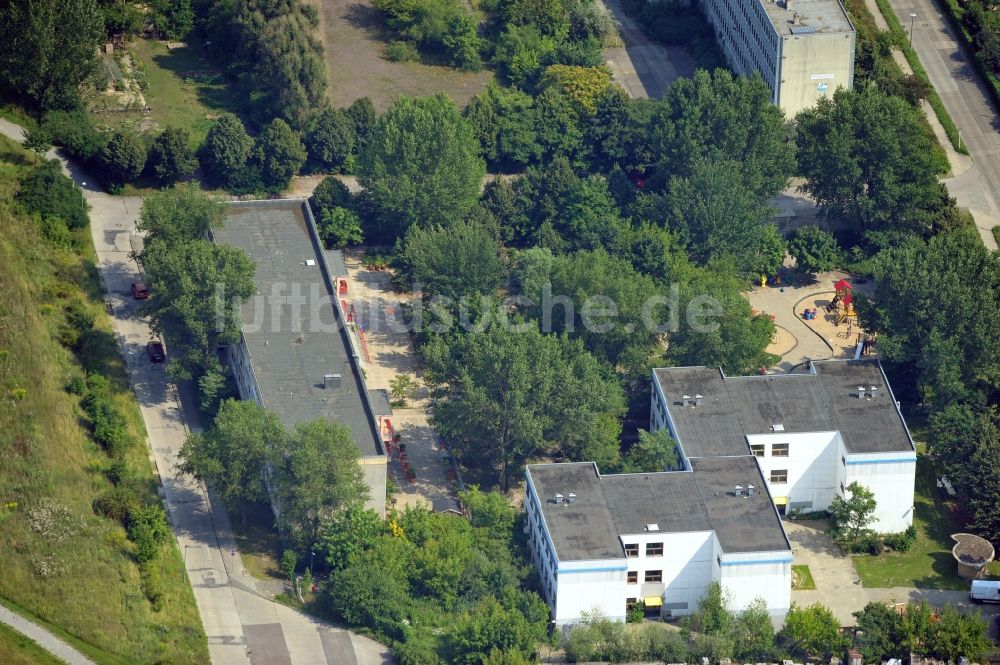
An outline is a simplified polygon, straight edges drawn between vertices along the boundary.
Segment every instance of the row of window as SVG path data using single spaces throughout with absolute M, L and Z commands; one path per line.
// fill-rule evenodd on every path
M 644 582 L 651 583 L 662 582 L 662 570 L 649 570 L 644 572 Z M 627 571 L 627 584 L 638 584 L 638 571 Z
M 776 457 L 789 457 L 789 443 L 776 443 L 771 445 L 771 456 Z M 757 457 L 764 457 L 766 453 L 766 444 L 751 444 L 750 447 L 752 454 Z
M 661 541 L 656 543 L 647 543 L 645 547 L 645 556 L 663 556 L 664 545 Z M 627 543 L 624 545 L 626 557 L 631 558 L 639 556 L 639 543 Z

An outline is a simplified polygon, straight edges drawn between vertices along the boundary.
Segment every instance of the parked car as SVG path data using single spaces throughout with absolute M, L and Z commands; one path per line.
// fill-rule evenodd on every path
M 149 298 L 150 293 L 147 285 L 143 281 L 131 283 L 131 293 L 134 299 L 139 300 L 144 300 Z
M 158 341 L 150 341 L 147 345 L 147 354 L 151 363 L 163 363 L 165 360 L 165 351 L 162 343 Z

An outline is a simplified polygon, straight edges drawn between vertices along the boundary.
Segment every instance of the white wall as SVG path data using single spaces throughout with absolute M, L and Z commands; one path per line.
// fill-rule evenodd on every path
M 596 610 L 608 618 L 624 622 L 626 614 L 626 573 L 627 567 L 625 558 L 615 560 L 604 560 L 560 562 L 557 574 L 557 588 L 554 621 L 560 626 L 579 622 L 583 613 Z
M 838 490 L 837 467 L 840 463 L 841 438 L 838 432 L 795 433 L 780 433 L 747 435 L 748 445 L 764 445 L 764 456 L 758 458 L 762 473 L 773 497 L 787 497 L 790 510 L 797 507 L 803 510 L 819 510 L 827 508 Z M 788 470 L 788 483 L 770 483 L 772 470 Z M 789 453 L 788 457 L 774 457 L 773 446 L 779 443 L 788 444 Z
M 764 599 L 772 616 L 784 617 L 791 605 L 791 578 L 792 553 L 787 551 L 720 554 L 716 568 L 724 595 L 728 596 L 731 609 L 738 611 L 745 609 L 758 597 Z
M 639 543 L 639 556 L 627 558 L 628 570 L 637 572 L 637 585 L 626 584 L 628 598 L 642 598 L 652 596 L 663 596 L 663 612 L 676 616 L 689 614 L 697 608 L 698 601 L 704 596 L 712 579 L 712 563 L 716 546 L 716 540 L 713 531 L 682 533 L 664 533 L 660 532 L 624 535 L 620 536 L 622 543 Z M 663 556 L 646 556 L 646 544 L 663 542 Z M 645 573 L 652 570 L 662 570 L 662 583 L 644 583 Z
M 856 481 L 873 491 L 877 505 L 876 511 L 871 528 L 880 533 L 891 533 L 903 531 L 912 524 L 916 457 L 915 452 L 895 452 L 846 455 L 845 487 Z

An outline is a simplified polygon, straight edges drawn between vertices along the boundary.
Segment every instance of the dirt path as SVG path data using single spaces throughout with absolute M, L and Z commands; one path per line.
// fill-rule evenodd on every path
M 471 98 L 483 90 L 493 74 L 486 70 L 474 73 L 460 71 L 449 67 L 429 64 L 391 62 L 385 56 L 385 49 L 391 37 L 382 34 L 380 18 L 368 0 L 312 0 L 320 10 L 330 99 L 334 106 L 343 107 L 364 96 L 370 97 L 378 111 L 384 111 L 399 95 L 418 96 L 445 93 L 461 107 L 465 106 Z

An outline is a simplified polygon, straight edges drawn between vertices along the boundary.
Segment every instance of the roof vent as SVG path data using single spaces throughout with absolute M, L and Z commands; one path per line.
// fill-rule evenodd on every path
M 746 486 L 747 496 L 750 497 L 754 496 L 755 492 L 755 487 L 753 484 L 749 484 Z
M 742 497 L 743 495 L 743 486 L 741 485 L 736 485 L 734 489 L 734 496 L 738 497 Z
M 574 492 L 570 492 L 567 496 L 566 502 L 569 504 L 574 504 L 576 501 L 576 495 Z
M 696 394 L 694 397 L 694 406 L 702 406 L 704 403 L 704 398 L 702 394 Z
M 324 389 L 330 389 L 339 388 L 341 385 L 341 380 L 342 378 L 340 374 L 324 374 Z
M 773 432 L 781 432 L 785 431 L 784 425 L 781 423 L 774 423 L 771 428 Z
M 691 406 L 691 396 L 687 394 L 683 394 L 682 397 L 682 406 L 686 407 Z
M 864 386 L 859 385 L 857 388 L 857 395 L 859 399 L 863 399 L 865 395 L 865 390 Z
M 316 265 L 316 261 L 313 259 L 306 259 L 304 263 L 305 266 L 307 266 L 311 267 Z
M 564 496 L 560 493 L 556 493 L 554 497 L 554 502 L 557 504 L 561 504 L 563 501 Z
M 649 523 L 651 524 L 646 524 L 645 529 L 648 532 L 658 532 L 659 528 L 658 524 L 654 523 Z

